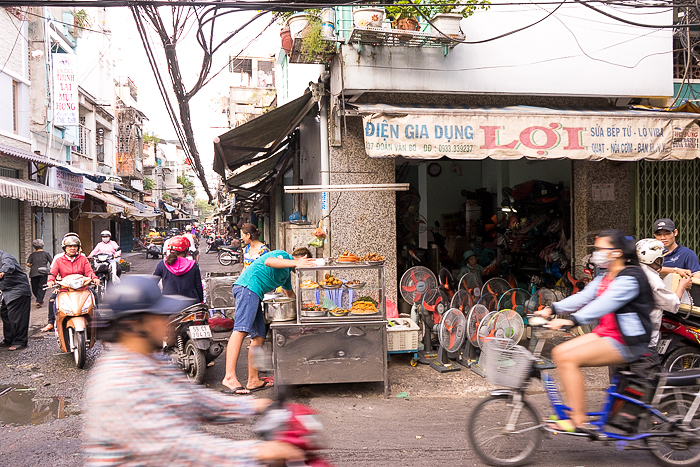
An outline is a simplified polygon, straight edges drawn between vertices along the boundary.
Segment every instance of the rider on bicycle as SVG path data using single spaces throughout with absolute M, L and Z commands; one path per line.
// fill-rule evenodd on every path
M 602 231 L 596 238 L 591 262 L 606 272 L 599 275 L 580 292 L 535 313 L 546 318 L 553 314 L 571 314 L 568 319 L 554 319 L 549 324 L 550 328 L 557 329 L 567 326 L 585 325 L 599 318 L 600 323 L 592 332 L 563 343 L 553 349 L 552 356 L 557 366 L 561 383 L 567 393 L 571 421 L 557 421 L 558 428 L 568 431 L 591 431 L 586 424 L 584 377 L 580 368 L 614 365 L 633 362 L 648 352 L 652 328 L 650 315 L 655 306 L 652 290 L 644 272 L 640 267 L 633 239 L 617 229 Z

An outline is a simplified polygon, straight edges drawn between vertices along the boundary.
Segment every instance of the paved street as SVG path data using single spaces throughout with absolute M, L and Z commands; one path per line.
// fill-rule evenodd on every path
M 410 367 L 407 356 L 393 356 L 389 366 L 391 398 L 383 399 L 380 384 L 348 384 L 299 387 L 295 391 L 295 398 L 316 408 L 326 428 L 331 448 L 327 454 L 337 466 L 425 466 L 450 465 L 481 466 L 469 448 L 465 433 L 469 410 L 492 388 L 484 380 L 468 370 L 441 375 L 426 366 Z M 77 466 L 82 464 L 79 439 L 84 383 L 90 368 L 101 351 L 99 342 L 90 352 L 86 370 L 75 370 L 71 355 L 60 353 L 53 336 L 38 332 L 46 319 L 46 309 L 33 308 L 30 347 L 20 352 L 0 351 L 0 385 L 36 387 L 34 424 L 16 424 L 0 425 L 0 455 L 3 465 L 20 466 L 52 465 L 61 466 Z M 643 466 L 655 464 L 645 452 L 616 452 L 614 447 L 561 437 L 544 440 L 535 464 L 545 466 L 609 466 L 612 462 Z M 207 427 L 207 431 L 236 439 L 253 437 L 249 425 Z M 222 355 L 208 371 L 205 382 L 212 390 L 220 390 L 225 361 Z M 132 273 L 151 273 L 158 262 L 138 254 L 127 257 L 132 264 Z M 228 269 L 219 265 L 214 254 L 200 256 L 203 271 L 224 271 Z M 600 387 L 605 384 L 604 372 L 592 370 L 589 374 L 593 385 Z M 534 398 L 543 415 L 547 413 L 539 388 L 534 388 Z M 64 419 L 55 419 L 48 415 L 61 403 Z M 245 354 L 238 369 L 239 378 L 245 376 Z M 14 408 L 0 404 L 0 414 L 7 416 Z M 410 396 L 409 400 L 394 397 L 404 391 Z M 270 390 L 259 393 L 261 397 L 269 396 Z M 40 410 L 42 404 L 48 408 L 45 413 Z

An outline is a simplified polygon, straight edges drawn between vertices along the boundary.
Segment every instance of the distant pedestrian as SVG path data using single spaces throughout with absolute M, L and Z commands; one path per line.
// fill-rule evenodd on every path
M 179 295 L 194 299 L 201 303 L 204 301 L 204 297 L 200 270 L 198 264 L 194 260 L 186 258 L 187 253 L 190 245 L 189 240 L 183 236 L 178 236 L 171 239 L 170 248 L 170 252 L 164 260 L 158 263 L 153 275 L 160 277 L 162 280 L 162 289 L 164 295 Z
M 241 236 L 242 240 L 245 244 L 244 251 L 244 262 L 243 269 L 245 269 L 253 263 L 258 258 L 266 253 L 270 252 L 270 248 L 265 244 L 259 240 L 260 235 L 260 231 L 254 224 L 246 223 L 241 229 Z
M 28 257 L 26 265 L 30 268 L 29 275 L 31 285 L 31 289 L 37 301 L 35 306 L 42 307 L 46 291 L 45 287 L 53 258 L 51 254 L 43 250 L 45 244 L 42 239 L 36 239 L 31 243 L 35 251 Z
M 0 344 L 11 351 L 25 349 L 28 343 L 28 332 L 31 308 L 31 299 L 32 295 L 28 278 L 15 257 L 8 253 L 0 250 L 0 291 L 2 291 L 2 303 L 0 307 L 0 315 L 3 325 L 3 340 Z

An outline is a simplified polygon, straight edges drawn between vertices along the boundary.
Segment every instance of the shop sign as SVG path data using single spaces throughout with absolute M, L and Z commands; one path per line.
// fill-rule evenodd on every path
M 133 205 L 134 203 L 134 206 L 138 211 L 142 213 L 146 211 L 146 205 L 138 201 L 134 200 Z
M 695 120 L 652 117 L 628 117 L 598 115 L 594 116 L 562 115 L 461 115 L 457 114 L 435 115 L 409 115 L 400 117 L 380 116 L 363 116 L 363 129 L 366 153 L 373 158 L 401 156 L 418 159 L 437 159 L 445 156 L 455 159 L 509 159 L 525 157 L 532 159 L 556 159 L 565 158 L 585 160 L 609 159 L 622 161 L 688 159 L 700 157 L 699 127 Z
M 76 69 L 75 63 L 76 59 L 76 54 L 56 53 L 52 55 L 53 57 L 53 124 L 59 126 L 77 126 L 79 123 L 79 115 L 78 84 L 75 71 Z
M 60 190 L 70 194 L 70 198 L 73 200 L 84 201 L 85 197 L 84 177 L 81 175 L 77 175 L 70 172 L 53 167 L 49 169 L 49 186 Z

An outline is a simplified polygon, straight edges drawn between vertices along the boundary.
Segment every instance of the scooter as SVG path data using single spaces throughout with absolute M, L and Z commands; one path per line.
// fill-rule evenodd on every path
M 240 262 L 240 253 L 238 250 L 231 247 L 222 246 L 219 250 L 218 256 L 218 260 L 221 265 L 226 266 Z
M 214 361 L 222 352 L 226 343 L 232 331 L 213 332 L 209 325 L 209 312 L 206 304 L 197 303 L 170 317 L 168 324 L 170 331 L 164 341 L 164 353 L 169 354 L 177 365 L 186 373 L 188 380 L 196 384 L 202 384 L 208 363 Z
M 676 314 L 664 313 L 660 330 L 660 335 L 657 350 L 662 360 L 663 371 L 667 372 L 700 369 L 700 318 L 681 311 Z
M 113 284 L 112 279 L 112 275 L 110 271 L 110 261 L 114 259 L 112 255 L 105 253 L 98 253 L 93 260 L 93 269 L 100 282 L 100 284 L 96 287 L 97 303 L 103 302 L 108 284 L 111 286 Z M 117 275 L 121 277 L 121 268 L 117 262 Z
M 269 406 L 255 426 L 254 431 L 263 439 L 267 441 L 280 441 L 289 443 L 303 450 L 306 455 L 306 462 L 285 463 L 290 467 L 333 467 L 329 461 L 318 456 L 316 451 L 326 448 L 323 436 L 323 426 L 316 416 L 316 412 L 309 407 L 301 404 L 287 403 L 282 400 L 278 400 Z
M 95 335 L 95 301 L 92 291 L 87 287 L 92 283 L 92 279 L 78 274 L 71 274 L 56 282 L 58 289 L 55 301 L 56 311 L 56 317 L 55 330 L 59 346 L 63 352 L 73 352 L 76 367 L 82 369 L 85 365 L 87 349 L 92 348 L 96 340 Z

